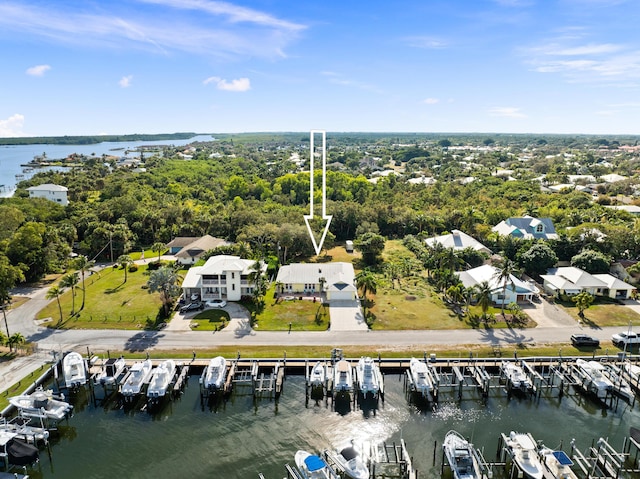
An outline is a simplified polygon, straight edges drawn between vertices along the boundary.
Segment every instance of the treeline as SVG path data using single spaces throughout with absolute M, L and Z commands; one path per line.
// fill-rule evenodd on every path
M 83 145 L 96 144 L 104 142 L 146 141 L 180 140 L 187 139 L 194 137 L 197 133 L 189 132 L 181 132 L 183 133 L 159 134 L 139 134 L 117 135 L 72 136 L 38 137 L 24 137 L 0 138 L 0 145 L 21 145 L 44 144 L 75 145 Z

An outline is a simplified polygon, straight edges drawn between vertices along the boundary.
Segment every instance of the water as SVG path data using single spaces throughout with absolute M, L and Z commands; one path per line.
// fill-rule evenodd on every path
M 16 174 L 23 174 L 22 164 L 26 164 L 33 160 L 34 156 L 45 154 L 50 160 L 63 159 L 74 153 L 86 155 L 113 155 L 124 156 L 126 151 L 145 145 L 167 145 L 182 146 L 197 141 L 210 141 L 213 137 L 206 135 L 201 135 L 185 140 L 134 141 L 126 142 L 106 142 L 88 145 L 65 145 L 47 144 L 25 145 L 0 145 L 0 185 L 6 189 L 12 189 L 16 183 Z M 0 188 L 0 194 L 4 189 Z M 34 169 L 34 173 L 39 170 Z
M 399 376 L 386 376 L 385 381 L 386 400 L 376 413 L 354 410 L 341 414 L 333 411 L 330 404 L 310 402 L 305 408 L 304 377 L 288 376 L 279 402 L 264 399 L 255 403 L 247 390 L 243 396 L 236 390 L 228 401 L 215 410 L 201 409 L 197 377 L 192 376 L 183 396 L 154 415 L 141 411 L 129 412 L 95 406 L 85 398 L 77 398 L 76 414 L 62 425 L 60 438 L 52 442 L 50 458 L 42 451 L 40 467 L 31 473 L 33 478 L 97 479 L 118 477 L 135 479 L 208 478 L 240 479 L 257 478 L 260 471 L 269 479 L 280 479 L 285 476 L 284 463 L 294 464 L 293 457 L 298 448 L 318 453 L 327 448 L 340 447 L 353 438 L 359 443 L 370 441 L 405 441 L 421 478 L 440 477 L 441 443 L 448 429 L 456 429 L 484 450 L 487 460 L 495 460 L 499 435 L 513 430 L 528 432 L 551 448 L 563 444 L 566 452 L 573 437 L 577 446 L 582 452 L 602 435 L 619 451 L 631 425 L 639 426 L 640 418 L 637 409 L 621 403 L 617 410 L 605 410 L 579 395 L 557 397 L 557 392 L 543 399 L 508 399 L 501 389 L 493 391 L 486 404 L 471 391 L 462 402 L 441 399 L 437 412 L 422 411 L 408 403 L 403 392 L 403 384 Z M 437 441 L 436 463 L 434 467 L 434 445 Z

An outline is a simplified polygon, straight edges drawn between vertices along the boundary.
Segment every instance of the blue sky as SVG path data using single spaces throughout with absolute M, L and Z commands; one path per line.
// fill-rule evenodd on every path
M 314 1 L 248 0 L 236 3 L 201 0 L 0 0 L 0 136 L 152 133 L 186 131 L 200 132 L 303 131 L 318 129 L 333 131 L 483 132 L 548 133 L 640 134 L 640 2 L 634 0 L 371 0 Z

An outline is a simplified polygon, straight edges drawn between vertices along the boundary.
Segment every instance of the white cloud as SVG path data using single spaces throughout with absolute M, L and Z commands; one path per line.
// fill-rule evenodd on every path
M 489 110 L 489 115 L 499 117 L 518 118 L 526 118 L 527 116 L 521 112 L 519 108 L 513 107 L 494 107 Z
M 241 78 L 228 81 L 219 77 L 209 77 L 203 81 L 203 84 L 208 85 L 206 84 L 214 83 L 219 90 L 227 91 L 242 92 L 247 91 L 251 89 L 250 80 L 247 78 Z
M 439 103 L 440 100 L 436 98 L 426 98 L 422 103 L 426 104 L 431 105 Z
M 24 123 L 24 116 L 21 114 L 15 114 L 5 120 L 0 120 L 0 137 L 11 137 L 24 136 L 22 130 Z
M 131 86 L 131 83 L 133 79 L 133 77 L 132 75 L 128 75 L 121 78 L 118 83 L 121 88 L 127 88 Z
M 38 65 L 31 67 L 26 70 L 26 74 L 32 76 L 43 76 L 47 71 L 51 69 L 51 65 Z
M 449 45 L 444 40 L 433 37 L 425 36 L 411 36 L 404 39 L 404 40 L 409 46 L 417 48 L 428 49 L 441 49 L 446 47 Z

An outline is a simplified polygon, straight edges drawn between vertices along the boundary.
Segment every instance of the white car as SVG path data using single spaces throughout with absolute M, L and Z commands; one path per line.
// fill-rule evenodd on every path
M 213 299 L 215 300 L 210 300 L 205 303 L 207 307 L 216 308 L 224 308 L 227 304 L 228 303 L 224 300 L 218 299 Z
M 620 347 L 631 346 L 635 346 L 640 344 L 640 336 L 633 332 L 622 332 L 612 335 L 612 343 L 616 346 Z

